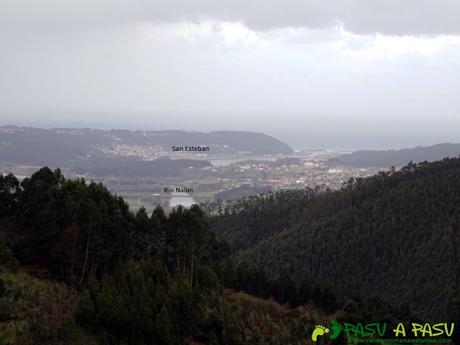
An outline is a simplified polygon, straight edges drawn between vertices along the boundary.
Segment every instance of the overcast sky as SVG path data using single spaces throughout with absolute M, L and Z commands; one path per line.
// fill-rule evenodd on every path
M 0 0 L 0 124 L 23 124 L 47 126 L 82 126 L 204 130 L 233 129 L 260 131 L 274 135 L 296 147 L 367 148 L 394 148 L 445 142 L 460 142 L 460 0 L 191 0 Z

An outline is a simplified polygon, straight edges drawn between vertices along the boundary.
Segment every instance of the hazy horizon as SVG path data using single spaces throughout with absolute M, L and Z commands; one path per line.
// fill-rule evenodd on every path
M 238 123 L 221 126 L 217 124 L 201 125 L 184 124 L 184 126 L 176 125 L 167 119 L 172 115 L 165 114 L 163 122 L 158 122 L 156 117 L 154 121 L 145 121 L 141 124 L 136 121 L 111 121 L 103 122 L 99 120 L 79 120 L 78 113 L 74 113 L 76 120 L 51 120 L 39 117 L 22 119 L 17 117 L 4 121 L 0 121 L 0 126 L 10 125 L 24 127 L 49 128 L 81 128 L 104 129 L 155 130 L 178 130 L 206 132 L 224 130 L 247 131 L 263 133 L 270 135 L 286 143 L 296 150 L 303 149 L 331 149 L 347 151 L 366 150 L 379 150 L 413 148 L 419 146 L 429 146 L 442 143 L 460 143 L 455 128 L 452 128 L 451 135 L 432 135 L 436 133 L 420 132 L 414 133 L 406 132 L 401 128 L 393 128 L 392 136 L 385 132 L 369 129 L 368 132 L 360 133 L 349 131 L 344 131 L 342 122 L 326 128 L 327 124 L 323 123 L 323 127 L 303 127 L 295 129 L 283 128 L 271 129 L 268 123 L 250 126 Z M 394 134 L 399 134 L 398 138 L 394 140 Z M 110 112 L 106 116 L 110 116 L 114 113 Z M 367 127 L 373 125 L 368 123 Z M 134 117 L 131 114 L 128 118 Z
M 298 1 L 220 1 L 201 0 L 192 4 L 184 0 L 160 1 L 137 0 L 128 2 L 102 0 L 70 2 L 20 0 L 13 2 L 2 2 L 0 15 L 0 123 L 52 127 L 86 126 L 90 127 L 150 129 L 180 129 L 202 131 L 229 129 L 262 132 L 283 140 L 295 148 L 378 149 L 411 147 L 446 142 L 460 142 L 460 98 L 458 92 L 460 85 L 460 2 L 453 0 L 366 1 L 362 0 L 324 1 L 312 0 Z

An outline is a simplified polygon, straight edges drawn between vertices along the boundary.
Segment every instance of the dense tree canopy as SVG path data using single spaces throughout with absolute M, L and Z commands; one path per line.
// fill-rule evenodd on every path
M 346 321 L 407 321 L 413 319 L 413 310 L 429 319 L 440 316 L 459 323 L 459 293 L 458 232 L 460 209 L 460 160 L 453 159 L 429 164 L 409 165 L 399 171 L 393 169 L 370 178 L 347 181 L 341 191 L 331 192 L 323 189 L 290 191 L 252 197 L 233 203 L 209 204 L 203 209 L 195 205 L 190 208 L 177 207 L 168 214 L 158 207 L 149 215 L 144 208 L 132 213 L 123 199 L 110 193 L 103 185 L 81 179 L 69 180 L 58 170 L 42 169 L 20 182 L 12 175 L 0 176 L 0 345 L 72 344 L 129 345 L 155 344 L 264 345 L 305 344 L 305 338 L 319 321 L 326 322 L 333 318 Z
M 71 290 L 60 287 L 70 300 L 79 301 L 73 317 L 67 320 L 82 328 L 77 339 L 86 339 L 86 332 L 94 335 L 94 340 L 103 344 L 176 344 L 189 337 L 202 333 L 206 323 L 206 307 L 221 289 L 221 284 L 215 271 L 223 254 L 228 256 L 228 247 L 215 239 L 200 208 L 196 205 L 188 209 L 179 206 L 167 215 L 158 207 L 149 216 L 143 208 L 132 214 L 122 198 L 112 195 L 103 185 L 78 179 L 74 180 L 65 179 L 59 169 L 54 171 L 44 168 L 20 182 L 12 175 L 0 176 L 0 275 L 3 271 L 6 279 L 0 278 L 0 287 L 11 294 L 20 285 L 36 286 L 45 294 L 56 286 L 46 281 L 61 281 Z M 31 337 L 31 344 L 44 338 L 42 333 L 47 331 L 46 327 L 35 331 L 33 327 L 23 332 Z M 11 279 L 8 274 L 17 270 L 19 262 L 22 270 L 45 280 L 41 281 L 22 275 Z M 22 343 L 23 335 L 18 328 L 11 337 L 11 344 Z M 17 317 L 14 312 L 8 313 L 1 319 L 5 327 Z M 13 307 L 15 301 L 6 299 L 0 305 Z M 30 304 L 39 302 L 30 297 Z M 55 306 L 59 311 L 61 301 Z M 26 323 L 33 322 L 25 318 Z
M 343 302 L 347 296 L 355 295 L 366 296 L 377 295 L 396 304 L 409 304 L 415 310 L 432 319 L 443 315 L 450 293 L 458 287 L 460 267 L 458 254 L 460 243 L 460 159 L 446 159 L 435 163 L 410 164 L 398 171 L 394 169 L 363 179 L 350 179 L 340 191 L 323 193 L 311 197 L 312 191 L 281 193 L 249 199 L 233 212 L 211 212 L 210 223 L 220 238 L 228 241 L 234 251 L 232 259 L 234 264 L 249 262 L 264 269 L 274 280 L 287 270 L 295 281 L 306 281 L 306 285 L 327 287 Z

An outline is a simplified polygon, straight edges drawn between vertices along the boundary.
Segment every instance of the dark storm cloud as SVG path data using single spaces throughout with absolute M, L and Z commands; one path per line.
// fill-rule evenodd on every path
M 193 21 L 204 19 L 231 21 L 242 21 L 250 28 L 260 30 L 287 27 L 297 27 L 320 28 L 339 24 L 343 24 L 347 30 L 362 34 L 379 32 L 386 34 L 449 34 L 460 33 L 460 1 L 456 0 L 338 0 L 334 1 L 320 0 L 167 0 L 160 1 L 150 0 L 76 0 L 69 1 L 60 0 L 1 0 L 0 21 L 4 24 L 20 24 L 25 29 L 49 28 L 54 30 L 58 27 L 74 29 L 80 29 L 97 25 L 107 25 L 141 21 L 160 22 Z

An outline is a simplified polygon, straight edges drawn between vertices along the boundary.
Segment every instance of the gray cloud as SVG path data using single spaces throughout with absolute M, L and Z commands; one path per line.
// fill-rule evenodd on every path
M 313 146 L 368 147 L 372 145 L 387 147 L 410 146 L 446 141 L 458 141 L 460 102 L 458 95 L 460 84 L 460 0 L 182 0 L 0 0 L 0 124 L 55 124 L 62 126 L 83 123 L 119 127 L 129 125 L 133 128 L 172 128 L 196 130 L 239 129 L 270 132 L 295 144 Z
M 451 34 L 460 32 L 460 0 L 339 0 L 335 1 L 317 0 L 171 0 L 164 1 L 153 0 L 81 0 L 75 1 L 53 0 L 1 0 L 0 20 L 3 24 L 19 26 L 28 29 L 76 29 L 81 30 L 89 26 L 103 26 L 128 22 L 147 21 L 158 22 L 193 21 L 205 19 L 232 21 L 242 21 L 250 28 L 260 30 L 287 27 L 321 28 L 342 23 L 347 30 L 357 33 L 410 34 Z

